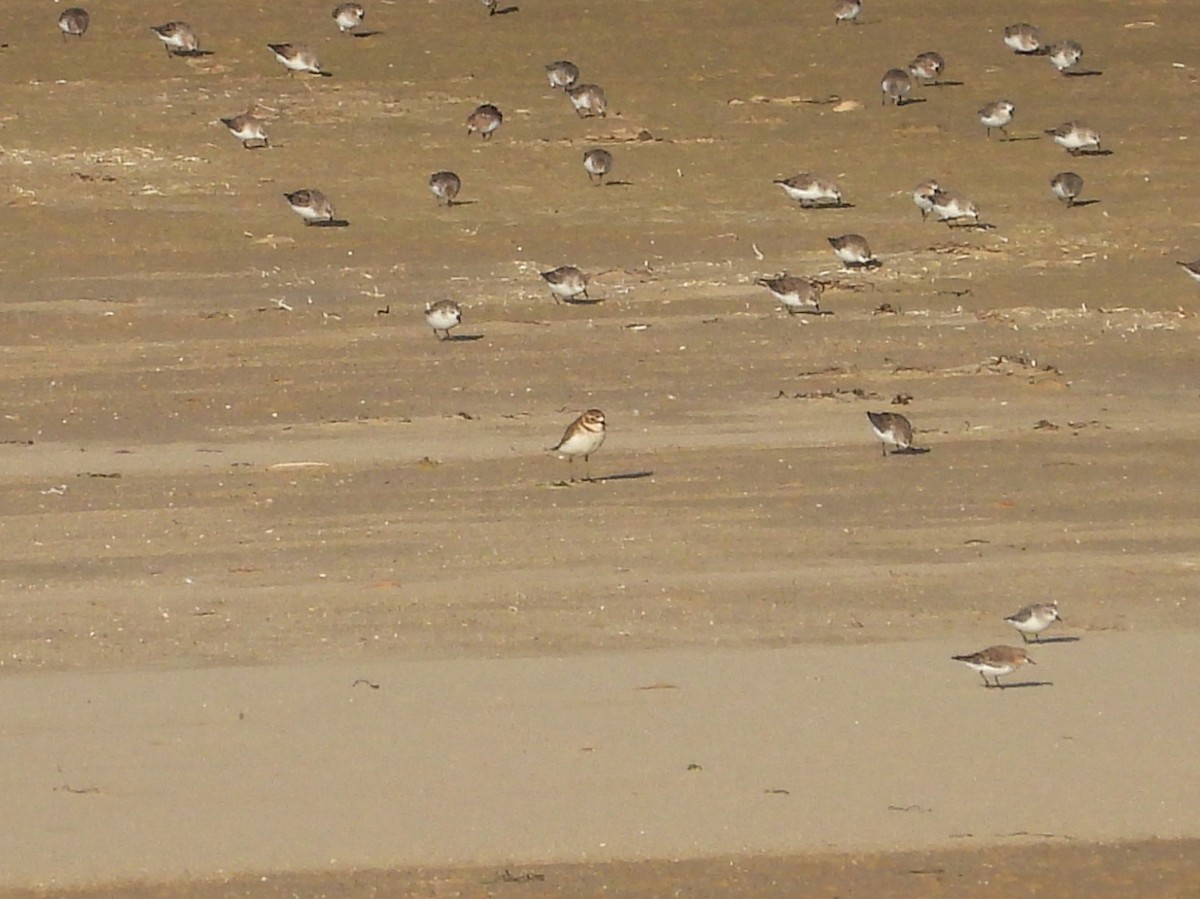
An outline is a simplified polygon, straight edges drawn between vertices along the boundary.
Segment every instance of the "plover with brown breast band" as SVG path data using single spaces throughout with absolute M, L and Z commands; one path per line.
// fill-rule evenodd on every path
M 583 456 L 585 463 L 585 481 L 591 481 L 589 465 L 590 455 L 597 451 L 604 442 L 606 434 L 606 417 L 600 409 L 589 409 L 572 422 L 567 428 L 559 442 L 549 450 L 567 456 L 571 464 L 571 483 L 575 481 L 573 470 L 573 461 L 576 456 Z
M 489 140 L 503 122 L 503 115 L 499 108 L 491 104 L 484 104 L 477 107 L 466 119 L 468 136 L 478 131 L 483 140 Z
M 1028 655 L 1024 648 L 999 645 L 990 647 L 972 654 L 952 656 L 953 660 L 961 662 L 982 675 L 986 687 L 1003 688 L 998 677 L 1010 674 L 1025 664 L 1036 664 Z M 988 675 L 992 675 L 994 683 L 988 681 Z

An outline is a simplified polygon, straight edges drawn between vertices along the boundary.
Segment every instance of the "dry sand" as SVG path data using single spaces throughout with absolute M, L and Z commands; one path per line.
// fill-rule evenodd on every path
M 1200 837 L 1187 749 L 1196 725 L 1175 703 L 1196 668 L 1200 615 L 1196 602 L 1197 288 L 1172 263 L 1200 255 L 1193 182 L 1196 90 L 1193 5 L 1149 2 L 985 4 L 868 1 L 863 25 L 834 27 L 824 2 L 542 4 L 493 18 L 475 1 L 369 5 L 370 38 L 337 36 L 326 3 L 183 3 L 155 11 L 113 0 L 81 41 L 62 43 L 49 5 L 23 5 L 6 23 L 0 137 L 8 225 L 0 279 L 4 413 L 0 450 L 0 677 L 10 831 L 0 847 L 0 885 L 88 884 L 130 876 L 184 883 L 240 872 L 490 864 L 492 873 L 389 873 L 363 887 L 449 895 L 511 866 L 608 859 L 606 868 L 563 869 L 552 889 L 590 877 L 650 896 L 682 871 L 622 862 L 731 855 L 764 890 L 785 871 L 859 895 L 923 895 L 907 873 L 884 886 L 820 871 L 890 872 L 970 831 L 973 846 L 945 871 L 1015 864 L 1009 833 L 1023 832 L 1043 895 L 1127 890 L 1121 871 L 1168 870 L 1195 886 L 1195 843 L 1098 847 L 1089 842 Z M 946 656 L 1017 638 L 999 619 L 1028 601 L 1059 600 L 1073 641 L 1037 650 L 1039 688 L 989 692 Z M 1060 77 L 1046 59 L 1014 57 L 1000 42 L 1002 26 L 1021 19 L 1083 43 L 1094 77 Z M 587 406 L 604 408 L 612 430 L 591 465 L 600 482 L 561 487 L 568 465 L 544 451 Z M 878 77 L 928 48 L 945 53 L 951 81 L 903 109 L 879 107 Z M 972 197 L 994 231 L 951 230 L 919 218 L 908 191 L 930 175 Z M 543 64 L 570 57 L 610 96 L 608 119 L 580 121 L 541 75 Z M 828 278 L 824 316 L 785 316 L 753 278 L 782 271 Z M 839 180 L 851 208 L 801 212 L 770 182 L 809 169 Z M 863 413 L 901 407 L 930 453 L 881 459 Z M 536 273 L 566 263 L 596 273 L 593 305 L 555 305 Z M 263 45 L 278 40 L 311 41 L 335 77 L 291 80 Z M 325 190 L 349 228 L 304 228 L 281 197 L 300 186 Z M 1041 132 L 1073 117 L 1097 127 L 1112 155 L 1071 159 Z M 213 56 L 169 60 L 147 27 L 169 17 L 190 20 Z M 824 238 L 862 232 L 885 265 L 873 273 L 839 273 Z M 216 121 L 254 104 L 268 122 L 273 148 L 245 152 Z M 468 304 L 462 341 L 436 342 L 419 310 L 442 295 Z M 1012 141 L 986 140 L 974 110 L 1003 95 L 1017 104 Z M 492 142 L 466 138 L 464 118 L 481 101 L 499 104 L 507 120 Z M 593 144 L 612 149 L 619 185 L 591 188 L 579 160 Z M 1078 170 L 1093 204 L 1068 210 L 1049 196 L 1051 175 Z M 438 209 L 425 180 L 446 167 L 463 176 L 462 206 Z M 326 870 L 296 890 L 353 889 Z M 860 852 L 853 866 L 810 856 L 833 849 Z M 686 875 L 719 883 L 710 861 Z

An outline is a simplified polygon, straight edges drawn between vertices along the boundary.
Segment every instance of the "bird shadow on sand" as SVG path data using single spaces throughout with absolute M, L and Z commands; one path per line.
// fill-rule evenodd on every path
M 480 333 L 481 334 L 452 334 L 445 338 L 442 342 L 472 342 L 484 339 L 485 335 Z
M 313 222 L 309 227 L 320 228 L 341 228 L 350 227 L 350 221 L 342 219 L 332 219 L 330 220 Z
M 651 477 L 655 474 L 653 470 L 639 470 L 641 471 L 626 472 L 604 475 L 592 479 L 593 482 L 600 483 L 605 483 L 611 481 L 620 481 L 641 479 Z
M 1081 70 L 1077 71 L 1065 71 L 1062 73 L 1064 77 L 1089 77 L 1102 76 L 1103 72 L 1099 70 Z
M 185 58 L 199 58 L 214 55 L 214 51 L 197 49 L 195 50 L 172 50 L 171 53 L 173 56 Z
M 813 203 L 809 205 L 800 205 L 797 207 L 805 211 L 826 210 L 849 209 L 855 208 L 854 204 L 846 202 L 836 202 L 834 203 Z
M 927 98 L 917 97 L 911 97 L 900 100 L 893 105 L 900 107 L 905 107 L 911 105 L 919 104 L 928 102 Z
M 598 184 L 595 186 L 614 187 L 625 187 L 634 186 L 634 182 L 626 180 L 610 180 L 603 182 L 603 185 Z
M 1000 142 L 1017 142 L 1036 141 L 1041 139 L 1041 135 L 1018 135 L 1014 136 L 1003 137 Z
M 563 305 L 574 306 L 585 306 L 596 305 L 604 302 L 604 298 L 600 297 L 593 298 L 589 297 L 576 297 L 572 298 L 564 298 L 560 301 Z
M 1076 200 L 1067 208 L 1075 208 L 1093 205 L 1101 203 L 1101 200 L 1097 199 L 1087 199 L 1083 200 Z
M 924 85 L 926 87 L 936 88 L 947 87 L 957 87 L 964 86 L 964 82 L 955 80 L 947 80 L 945 81 L 939 81 L 929 82 Z
M 957 222 L 949 220 L 945 222 L 948 228 L 963 230 L 988 231 L 997 229 L 997 225 L 983 222 Z
M 895 448 L 888 453 L 889 456 L 900 455 L 922 455 L 930 453 L 931 449 L 927 447 L 908 447 L 906 448 Z
M 1030 641 L 1028 645 L 1036 646 L 1039 645 L 1045 645 L 1061 643 L 1071 643 L 1080 642 L 1081 638 L 1077 636 L 1063 635 L 1059 635 Z
M 500 15 L 506 15 L 519 12 L 519 6 L 515 5 L 496 9 L 489 15 L 499 16 Z
M 378 29 L 376 30 L 368 30 L 351 32 L 350 36 L 357 39 L 369 38 L 384 34 L 387 32 Z
M 1082 149 L 1067 152 L 1074 157 L 1096 157 L 1109 156 L 1113 155 L 1114 151 L 1110 149 L 1092 149 L 1088 150 Z
M 458 200 L 456 199 L 447 204 L 447 208 L 452 208 L 458 206 L 464 206 L 475 205 L 481 201 L 468 199 L 469 200 Z
M 986 689 L 1004 691 L 1013 689 L 1032 688 L 1054 686 L 1053 682 L 1047 681 L 1020 681 L 1022 682 L 1003 683 L 998 686 L 990 686 Z
M 790 316 L 812 316 L 816 317 L 825 316 L 832 316 L 835 314 L 833 310 L 807 309 L 789 310 L 786 312 Z

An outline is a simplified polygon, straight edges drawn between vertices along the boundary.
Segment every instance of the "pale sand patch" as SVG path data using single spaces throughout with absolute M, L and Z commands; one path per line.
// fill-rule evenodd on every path
M 0 886 L 79 884 L 126 878 L 170 879 L 255 871 L 669 858 L 729 854 L 987 845 L 1025 834 L 1053 841 L 1200 836 L 1200 787 L 1193 774 L 1200 718 L 1175 714 L 1176 686 L 1197 661 L 1198 636 L 1122 633 L 1033 647 L 1038 666 L 1022 669 L 1011 682 L 1045 684 L 990 691 L 949 655 L 981 647 L 958 640 L 841 647 L 807 646 L 776 650 L 643 652 L 567 658 L 339 663 L 200 670 L 30 674 L 0 680 L 6 735 L 3 779 L 7 824 L 0 837 Z

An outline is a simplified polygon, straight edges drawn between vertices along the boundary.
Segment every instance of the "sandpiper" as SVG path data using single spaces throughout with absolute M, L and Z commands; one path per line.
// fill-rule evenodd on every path
M 1083 48 L 1077 41 L 1067 40 L 1050 47 L 1048 53 L 1049 59 L 1061 74 L 1069 74 L 1066 70 L 1075 65 L 1083 57 Z
M 573 470 L 573 461 L 576 456 L 583 456 L 585 463 L 585 481 L 590 481 L 589 459 L 591 454 L 598 450 L 603 443 L 606 435 L 606 421 L 604 413 L 598 409 L 589 409 L 570 424 L 557 444 L 550 450 L 567 456 L 572 466 L 571 482 L 575 481 Z
M 292 192 L 288 192 L 284 194 L 293 211 L 303 219 L 306 225 L 334 222 L 335 212 L 333 205 L 321 191 L 315 189 L 303 189 Z
M 580 76 L 579 68 L 572 62 L 565 60 L 561 60 L 550 63 L 544 67 L 546 75 L 550 85 L 553 89 L 562 88 L 570 88 L 577 82 Z
M 332 16 L 341 33 L 350 33 L 362 23 L 365 17 L 365 9 L 360 3 L 352 2 L 338 4 L 333 10 Z
M 1101 146 L 1099 134 L 1095 130 L 1084 125 L 1077 121 L 1071 121 L 1044 132 L 1051 135 L 1056 143 L 1063 147 L 1072 155 L 1077 155 L 1099 151 Z
M 1200 282 L 1200 259 L 1192 262 L 1180 261 L 1176 263 L 1181 266 L 1187 275 L 1198 282 Z
M 835 25 L 845 22 L 856 24 L 862 8 L 861 0 L 835 0 L 833 7 L 833 11 L 835 18 Z
M 819 301 L 823 289 L 820 284 L 805 278 L 783 275 L 773 278 L 757 278 L 755 284 L 766 287 L 771 293 L 786 309 L 789 315 L 805 312 L 820 312 Z
M 1015 105 L 1009 101 L 1003 99 L 989 103 L 978 110 L 979 121 L 986 127 L 986 136 L 990 138 L 991 129 L 997 129 L 1007 138 L 1007 125 L 1012 121 L 1015 110 Z
M 58 20 L 58 25 L 65 43 L 68 36 L 82 37 L 86 32 L 90 23 L 90 16 L 84 8 L 73 7 L 63 11 Z
M 1041 49 L 1040 31 L 1034 26 L 1023 22 L 1008 26 L 1004 30 L 1004 43 L 1016 53 L 1024 55 L 1038 54 Z
M 168 56 L 196 53 L 199 48 L 199 42 L 196 33 L 189 24 L 179 21 L 173 21 L 159 26 L 151 26 L 151 29 L 164 44 Z
M 913 201 L 920 211 L 924 221 L 928 215 L 933 208 L 933 198 L 940 188 L 939 183 L 933 178 L 920 183 L 913 189 L 912 194 Z
M 289 76 L 294 76 L 296 72 L 301 72 L 330 77 L 331 73 L 324 71 L 315 52 L 305 45 L 292 43 L 272 43 L 267 45 L 277 59 L 288 71 Z
M 1040 642 L 1040 634 L 1057 620 L 1061 620 L 1058 609 L 1057 602 L 1046 604 L 1041 603 L 1027 605 L 1012 615 L 1003 619 L 1020 632 L 1025 643 L 1029 643 L 1029 637 L 1033 636 L 1035 642 Z
M 817 175 L 805 172 L 786 179 L 775 179 L 773 183 L 779 185 L 790 198 L 797 201 L 801 207 L 806 208 L 823 205 L 842 206 L 842 194 L 839 187 L 835 182 Z
M 898 413 L 884 411 L 884 412 L 866 412 L 873 432 L 881 442 L 882 454 L 885 458 L 888 454 L 888 444 L 899 450 L 909 451 L 913 446 L 913 427 L 906 417 Z
M 556 302 L 566 301 L 571 303 L 577 296 L 588 300 L 587 287 L 590 276 L 574 266 L 560 266 L 552 270 L 540 273 L 541 277 L 546 281 Z
M 879 265 L 879 261 L 875 259 L 865 238 L 857 234 L 846 234 L 841 236 L 826 238 L 838 257 L 846 267 L 851 268 L 873 267 Z
M 602 88 L 594 84 L 578 84 L 574 86 L 564 88 L 578 116 L 582 118 L 587 117 L 606 117 L 607 103 L 605 94 Z
M 945 67 L 945 61 L 943 56 L 935 51 L 928 51 L 920 54 L 910 63 L 907 69 L 910 76 L 920 82 L 936 85 Z
M 970 200 L 958 194 L 948 191 L 939 190 L 934 195 L 932 201 L 932 210 L 940 222 L 952 224 L 964 219 L 969 219 L 977 223 L 979 214 L 976 204 Z
M 501 125 L 503 121 L 503 115 L 497 107 L 491 104 L 484 104 L 477 107 L 466 119 L 468 136 L 477 131 L 481 134 L 482 140 L 488 140 Z
M 447 207 L 451 207 L 461 188 L 461 178 L 452 171 L 440 171 L 430 175 L 429 184 L 430 189 L 437 199 L 438 204 L 444 201 Z
M 881 80 L 882 100 L 882 105 L 886 105 L 889 100 L 897 106 L 905 104 L 912 90 L 913 84 L 912 79 L 905 70 L 894 68 L 887 71 Z
M 443 299 L 426 305 L 424 313 L 426 322 L 433 330 L 436 336 L 441 333 L 443 339 L 450 339 L 450 330 L 460 324 L 462 319 L 462 313 L 459 304 L 449 299 Z
M 1067 172 L 1057 173 L 1051 180 L 1050 185 L 1053 194 L 1059 199 L 1064 201 L 1068 207 L 1072 207 L 1081 193 L 1084 183 L 1081 176 L 1073 172 Z
M 951 656 L 953 660 L 962 662 L 972 669 L 980 673 L 983 678 L 986 687 L 1002 688 L 997 678 L 1010 674 L 1026 663 L 1036 664 L 1027 654 L 1026 649 L 1001 645 L 990 647 L 975 653 L 967 655 Z M 994 683 L 988 681 L 988 675 L 992 675 Z
M 233 117 L 220 119 L 221 123 L 225 125 L 233 136 L 242 142 L 243 146 L 247 149 L 263 148 L 270 146 L 268 137 L 263 122 L 248 111 Z
M 583 153 L 583 165 L 591 182 L 598 186 L 603 183 L 604 177 L 611 171 L 613 163 L 613 156 L 608 150 L 601 148 L 592 148 Z

